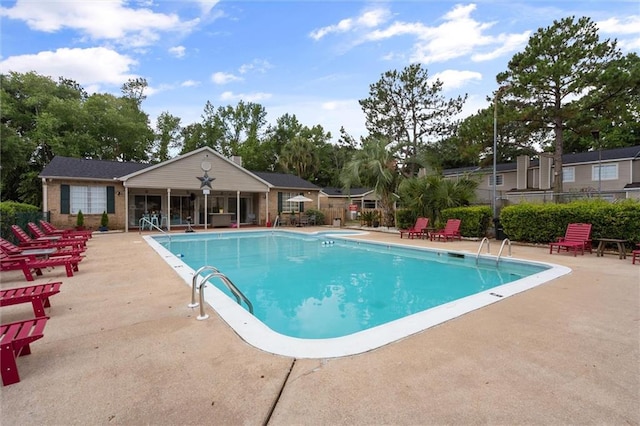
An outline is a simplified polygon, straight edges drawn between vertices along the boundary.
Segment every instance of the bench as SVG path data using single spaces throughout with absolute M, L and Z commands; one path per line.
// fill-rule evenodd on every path
M 45 316 L 44 308 L 50 307 L 49 297 L 59 293 L 62 282 L 49 283 L 24 287 L 7 289 L 0 290 L 0 307 L 31 302 L 34 310 L 35 317 L 40 317 Z
M 48 319 L 47 316 L 33 319 L 5 324 L 0 325 L 0 364 L 2 365 L 1 372 L 3 387 L 20 381 L 16 360 L 17 357 L 31 354 L 30 343 L 43 337 L 43 331 Z
M 592 246 L 590 237 L 591 231 L 591 224 L 585 223 L 570 223 L 567 227 L 566 232 L 564 237 L 559 237 L 557 242 L 550 242 L 549 253 L 551 254 L 556 246 L 558 254 L 561 248 L 568 250 L 573 249 L 574 256 L 576 256 L 579 249 L 582 255 L 584 253 L 585 249 L 592 253 Z

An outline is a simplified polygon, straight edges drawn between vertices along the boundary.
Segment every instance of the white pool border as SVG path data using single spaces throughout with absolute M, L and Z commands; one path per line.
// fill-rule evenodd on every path
M 214 286 L 207 286 L 205 293 L 205 300 L 240 337 L 250 344 L 262 350 L 275 354 L 297 358 L 330 358 L 354 355 L 372 350 L 404 338 L 483 307 L 570 273 L 571 269 L 561 265 L 509 257 L 509 261 L 515 261 L 533 265 L 541 265 L 550 268 L 543 271 L 513 282 L 492 288 L 394 321 L 343 337 L 323 339 L 304 339 L 285 336 L 272 330 L 225 294 Z M 165 260 L 191 289 L 194 270 L 150 236 L 144 236 L 145 241 Z M 473 255 L 467 252 L 417 247 L 392 243 L 384 243 L 385 246 L 390 246 L 442 253 L 455 253 L 468 257 Z M 185 308 L 198 312 L 199 308 L 189 308 L 190 297 L 184 301 Z M 375 241 L 359 240 L 364 244 L 381 245 Z M 481 255 L 482 259 L 495 259 L 495 256 Z M 299 235 L 309 235 L 309 233 L 295 232 Z M 326 231 L 320 231 L 324 235 L 331 235 Z M 335 234 L 336 238 L 346 234 Z M 245 232 L 258 232 L 254 230 Z

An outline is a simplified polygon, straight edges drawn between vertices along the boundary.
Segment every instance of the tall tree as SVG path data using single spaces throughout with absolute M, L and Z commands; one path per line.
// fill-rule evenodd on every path
M 417 161 L 417 155 L 427 144 L 447 135 L 451 132 L 454 118 L 461 110 L 467 95 L 447 100 L 442 94 L 443 83 L 438 79 L 430 83 L 427 69 L 418 64 L 413 64 L 400 71 L 388 71 L 383 74 L 380 80 L 370 86 L 369 97 L 359 101 L 365 115 L 367 129 L 372 136 L 386 138 L 393 142 L 390 148 L 399 161 L 402 172 L 407 176 L 416 175 L 420 166 Z
M 346 164 L 341 173 L 341 181 L 347 193 L 351 187 L 361 186 L 372 187 L 378 198 L 383 211 L 383 224 L 387 226 L 394 226 L 394 214 L 397 188 L 401 179 L 397 160 L 388 148 L 389 142 L 381 138 L 370 138 L 364 140 L 362 150 L 355 152 L 351 160 Z
M 573 16 L 555 22 L 549 27 L 540 29 L 531 37 L 525 50 L 513 56 L 508 65 L 508 70 L 497 75 L 497 80 L 504 92 L 504 96 L 514 98 L 520 119 L 528 123 L 532 128 L 549 132 L 551 137 L 554 156 L 554 190 L 557 194 L 563 191 L 562 172 L 562 156 L 564 152 L 564 133 L 568 122 L 578 116 L 581 108 L 585 107 L 584 100 L 599 98 L 606 86 L 606 71 L 611 63 L 621 59 L 621 54 L 616 46 L 616 42 L 608 39 L 603 41 L 599 38 L 596 25 L 587 16 L 576 20 Z
M 180 141 L 181 131 L 180 123 L 181 119 L 172 115 L 168 112 L 163 112 L 158 116 L 157 120 L 155 136 L 155 145 L 156 151 L 154 157 L 154 161 L 162 162 L 170 159 L 169 148 L 177 148 L 181 145 Z

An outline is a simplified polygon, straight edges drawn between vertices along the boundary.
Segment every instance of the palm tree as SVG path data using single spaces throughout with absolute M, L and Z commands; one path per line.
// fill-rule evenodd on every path
M 319 166 L 319 161 L 318 151 L 310 140 L 300 136 L 296 136 L 282 147 L 280 163 L 285 171 L 292 171 L 298 176 L 304 179 L 308 179 L 315 174 Z
M 394 208 L 397 197 L 396 192 L 401 176 L 397 167 L 397 160 L 387 148 L 389 142 L 383 139 L 369 139 L 364 141 L 362 149 L 354 153 L 353 157 L 343 168 L 340 175 L 340 179 L 346 191 L 353 186 L 366 186 L 373 187 L 375 193 L 378 197 L 383 213 L 382 224 L 388 226 L 394 226 Z
M 415 212 L 417 216 L 428 216 L 433 224 L 440 218 L 442 210 L 448 208 L 469 205 L 475 196 L 475 190 L 478 185 L 476 181 L 466 178 L 454 181 L 437 175 L 407 179 L 400 184 L 399 190 L 400 198 L 404 206 Z

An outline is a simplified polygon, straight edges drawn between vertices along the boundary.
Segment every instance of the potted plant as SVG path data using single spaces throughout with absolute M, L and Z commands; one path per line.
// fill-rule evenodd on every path
M 372 214 L 373 212 L 372 224 L 374 228 L 376 228 L 380 226 L 380 216 L 378 211 L 373 211 Z
M 84 230 L 84 216 L 81 210 L 79 210 L 77 215 L 76 222 L 76 229 L 79 230 Z
M 109 219 L 107 214 L 106 211 L 103 211 L 101 218 L 100 226 L 99 231 L 103 232 L 108 231 L 108 225 Z

